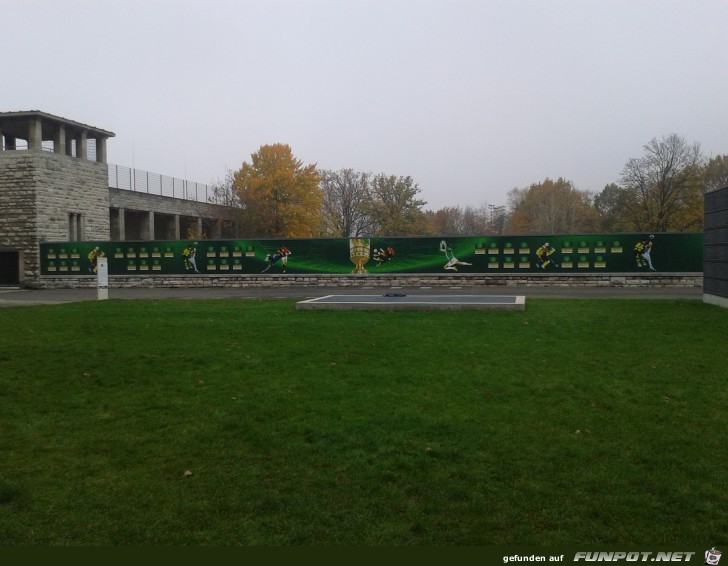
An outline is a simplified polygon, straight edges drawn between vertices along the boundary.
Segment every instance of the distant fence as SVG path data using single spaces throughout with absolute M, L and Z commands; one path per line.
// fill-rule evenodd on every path
M 206 184 L 195 182 L 114 164 L 108 164 L 108 179 L 109 187 L 134 191 L 162 196 L 202 202 L 209 202 L 212 195 L 212 187 Z

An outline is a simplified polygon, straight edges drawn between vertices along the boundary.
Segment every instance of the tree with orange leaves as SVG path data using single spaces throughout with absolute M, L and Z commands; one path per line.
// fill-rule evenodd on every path
M 233 188 L 240 201 L 242 209 L 242 235 L 250 237 L 312 237 L 320 234 L 321 222 L 322 194 L 318 187 L 319 175 L 314 164 L 304 166 L 302 162 L 294 157 L 290 147 L 284 144 L 262 145 L 257 152 L 251 155 L 251 163 L 244 162 L 239 170 L 233 175 Z

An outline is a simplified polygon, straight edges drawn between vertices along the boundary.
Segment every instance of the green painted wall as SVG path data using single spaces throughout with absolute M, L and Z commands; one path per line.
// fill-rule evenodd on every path
M 645 238 L 645 234 L 618 234 L 531 236 L 367 238 L 359 242 L 344 238 L 308 239 L 271 239 L 201 240 L 197 241 L 196 264 L 199 272 L 205 274 L 314 274 L 318 273 L 347 274 L 363 270 L 369 273 L 520 273 L 556 272 L 561 273 L 631 272 L 649 271 L 648 267 L 638 266 L 633 250 L 635 243 Z M 110 275 L 138 275 L 194 273 L 185 266 L 184 249 L 194 242 L 183 241 L 86 242 L 47 242 L 40 245 L 42 275 L 88 275 L 94 273 L 88 255 L 97 246 L 107 256 Z M 656 272 L 703 272 L 703 233 L 658 233 L 654 235 L 651 257 Z M 545 241 L 557 250 L 549 257 L 554 261 L 544 269 L 538 269 L 536 250 Z M 265 258 L 274 254 L 283 245 L 291 251 L 285 263 L 280 259 L 272 264 Z M 352 250 L 362 251 L 360 259 L 352 259 Z

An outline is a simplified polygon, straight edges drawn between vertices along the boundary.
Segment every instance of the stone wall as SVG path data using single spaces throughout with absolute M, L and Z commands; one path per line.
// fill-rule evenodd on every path
M 107 240 L 109 236 L 109 211 L 108 174 L 106 164 L 43 151 L 0 151 L 0 246 L 21 250 L 24 261 L 22 269 L 25 279 L 34 279 L 39 276 L 39 243 L 43 241 L 67 241 L 69 237 L 69 214 L 74 213 L 80 215 L 85 240 Z
M 40 241 L 61 241 L 69 239 L 69 213 L 75 212 L 83 215 L 85 220 L 85 240 L 108 240 L 110 231 L 109 216 L 108 174 L 106 164 L 99 163 L 46 152 L 35 153 L 40 175 L 40 180 L 37 190 L 38 237 Z
M 37 270 L 38 256 L 38 249 L 36 235 L 37 230 L 36 199 L 36 194 L 34 189 L 37 185 L 39 175 L 33 159 L 18 158 L 18 156 L 27 157 L 28 153 L 10 152 L 2 151 L 0 155 L 0 247 L 20 252 L 21 258 L 34 258 L 33 262 Z M 21 271 L 26 271 L 26 277 L 33 274 L 27 272 L 27 267 L 21 266 Z
M 454 286 L 491 288 L 538 287 L 651 287 L 655 288 L 676 287 L 702 287 L 703 280 L 702 273 L 660 274 L 591 274 L 557 275 L 544 274 L 522 275 L 457 275 L 449 274 L 435 275 L 427 274 L 387 275 L 329 275 L 325 274 L 305 275 L 232 275 L 228 276 L 210 275 L 109 276 L 109 288 L 200 288 L 204 287 L 251 288 L 324 287 L 358 288 L 367 287 L 383 288 L 400 287 L 450 287 Z M 48 289 L 69 288 L 96 288 L 96 276 L 62 277 L 42 276 L 39 281 L 40 287 Z

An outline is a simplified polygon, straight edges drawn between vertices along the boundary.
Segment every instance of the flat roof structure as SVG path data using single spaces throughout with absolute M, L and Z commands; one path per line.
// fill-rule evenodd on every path
M 0 112 L 0 151 L 11 151 L 16 149 L 16 139 L 27 141 L 28 150 L 40 152 L 43 148 L 43 142 L 53 142 L 52 152 L 86 159 L 87 139 L 93 139 L 96 143 L 96 161 L 106 164 L 106 139 L 116 136 L 113 132 L 36 110 L 28 111 Z
M 71 129 L 87 131 L 93 137 L 115 137 L 115 133 L 103 129 L 78 122 L 37 110 L 30 110 L 28 111 L 0 112 L 0 120 L 3 124 L 3 134 L 26 139 L 27 130 L 23 127 L 27 122 L 29 118 L 36 118 L 40 119 L 43 126 L 44 136 L 47 139 L 52 139 L 52 124 L 61 124 Z
M 521 310 L 525 310 L 525 296 L 473 295 L 410 295 L 394 293 L 380 295 L 327 295 L 322 297 L 296 302 L 296 310 Z

